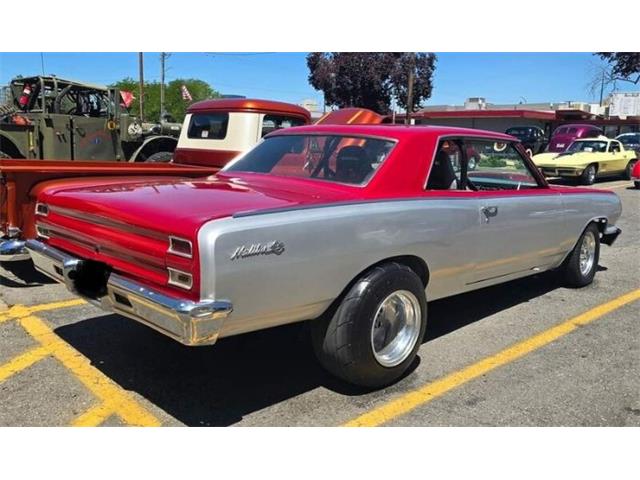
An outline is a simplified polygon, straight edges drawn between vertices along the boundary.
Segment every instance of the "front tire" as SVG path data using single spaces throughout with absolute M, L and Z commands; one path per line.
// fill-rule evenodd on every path
M 395 382 L 405 373 L 415 359 L 426 329 L 427 307 L 424 285 L 418 276 L 407 266 L 392 261 L 374 268 L 360 277 L 348 292 L 332 315 L 311 322 L 311 333 L 315 353 L 322 366 L 338 378 L 355 385 L 371 388 L 380 388 Z
M 578 241 L 576 245 L 563 264 L 562 271 L 564 281 L 567 286 L 577 288 L 583 287 L 592 283 L 598 265 L 600 249 L 600 238 L 599 231 L 596 225 L 592 223 L 585 230 Z
M 634 184 L 636 189 L 640 189 L 640 181 L 635 181 Z
M 595 181 L 597 173 L 597 166 L 594 164 L 589 164 L 584 170 L 581 175 L 580 180 L 581 184 L 586 185 L 592 185 Z

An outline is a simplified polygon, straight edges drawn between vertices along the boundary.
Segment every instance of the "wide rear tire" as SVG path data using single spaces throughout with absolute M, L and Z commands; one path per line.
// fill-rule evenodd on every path
M 371 388 L 380 388 L 395 382 L 402 377 L 414 361 L 426 329 L 427 307 L 424 285 L 418 276 L 407 266 L 391 261 L 374 268 L 362 276 L 347 293 L 333 314 L 311 322 L 311 335 L 316 356 L 325 369 L 340 379 L 355 385 Z

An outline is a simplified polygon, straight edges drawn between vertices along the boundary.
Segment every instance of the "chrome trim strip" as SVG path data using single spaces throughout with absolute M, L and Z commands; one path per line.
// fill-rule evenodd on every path
M 105 310 L 126 316 L 150 327 L 186 345 L 210 345 L 216 342 L 224 321 L 233 312 L 233 305 L 228 300 L 203 300 L 196 302 L 179 298 L 154 290 L 115 273 L 111 273 L 106 284 L 107 295 L 97 298 L 88 297 L 79 293 L 76 287 L 76 281 L 84 261 L 36 240 L 28 240 L 25 244 L 37 270 L 59 282 L 64 283 L 70 291 Z
M 69 208 L 52 205 L 49 211 L 59 215 L 68 217 L 89 223 L 94 223 L 101 226 L 117 229 L 121 231 L 162 241 L 167 241 L 167 235 L 155 231 L 118 221 L 99 215 L 81 211 Z

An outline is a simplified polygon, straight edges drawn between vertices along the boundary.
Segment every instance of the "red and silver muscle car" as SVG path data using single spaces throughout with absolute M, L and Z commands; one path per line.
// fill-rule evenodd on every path
M 377 387 L 396 381 L 414 360 L 426 329 L 426 302 L 557 268 L 569 286 L 589 285 L 597 271 L 600 243 L 612 244 L 621 231 L 614 225 L 622 210 L 619 198 L 611 191 L 549 186 L 515 139 L 499 133 L 457 128 L 434 127 L 315 125 L 277 131 L 215 175 L 198 179 L 165 178 L 43 189 L 36 205 L 38 239 L 28 241 L 28 249 L 37 268 L 95 304 L 143 323 L 187 345 L 214 344 L 219 338 L 309 319 L 314 347 L 321 363 L 336 376 L 355 384 Z M 476 153 L 474 170 L 468 169 L 469 151 Z

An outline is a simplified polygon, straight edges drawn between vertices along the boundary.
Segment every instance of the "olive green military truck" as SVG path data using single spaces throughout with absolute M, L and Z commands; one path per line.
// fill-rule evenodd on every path
M 112 88 L 67 80 L 52 76 L 36 76 L 14 79 L 3 89 L 4 99 L 0 106 L 0 158 L 59 160 L 108 161 L 167 161 L 173 154 L 181 128 L 181 124 L 163 121 L 159 123 L 142 123 L 134 116 L 129 115 L 120 91 Z

